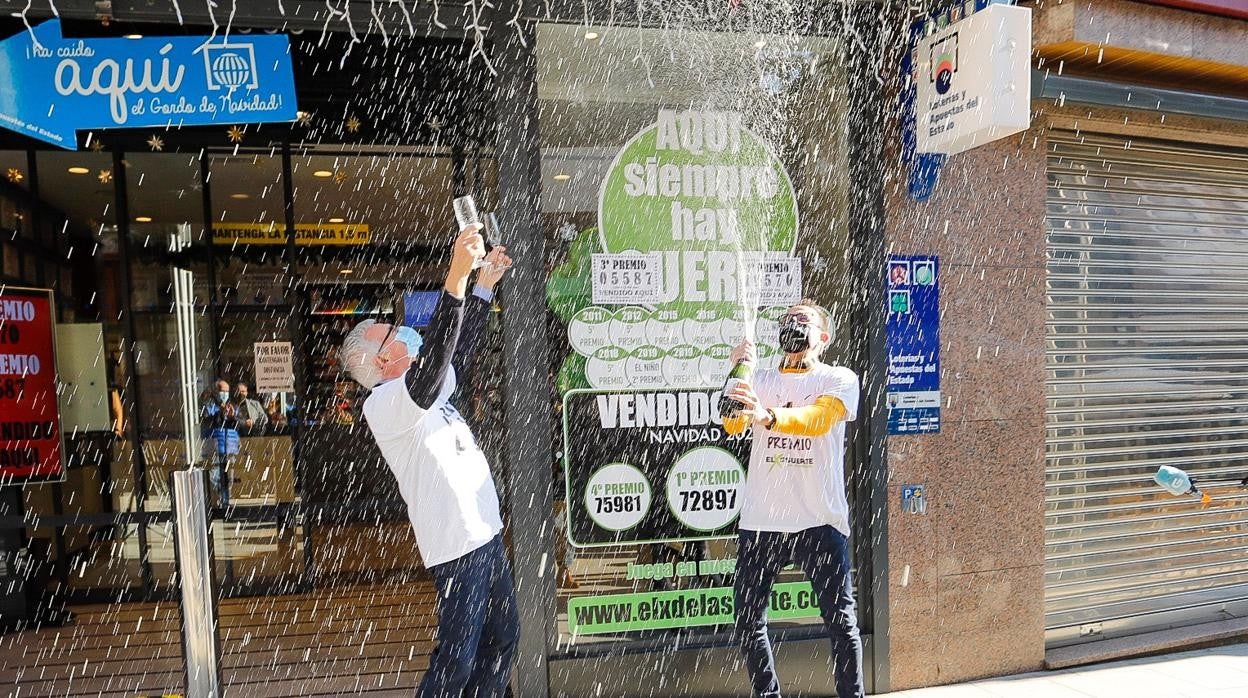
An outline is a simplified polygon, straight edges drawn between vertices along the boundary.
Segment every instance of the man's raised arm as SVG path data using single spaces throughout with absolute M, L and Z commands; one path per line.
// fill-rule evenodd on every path
M 470 379 L 470 370 L 473 365 L 477 346 L 484 333 L 492 306 L 495 287 L 511 266 L 512 261 L 506 254 L 506 247 L 496 246 L 486 257 L 486 265 L 480 273 L 474 291 L 464 302 L 463 320 L 458 347 L 453 360 L 453 364 L 459 384 L 466 384 Z
M 474 229 L 460 234 L 455 243 L 451 264 L 446 277 L 443 293 L 424 336 L 424 344 L 419 356 L 406 373 L 405 382 L 412 399 L 423 409 L 429 409 L 437 400 L 455 356 L 463 322 L 464 300 L 467 284 L 475 259 L 484 256 L 484 244 L 480 235 Z

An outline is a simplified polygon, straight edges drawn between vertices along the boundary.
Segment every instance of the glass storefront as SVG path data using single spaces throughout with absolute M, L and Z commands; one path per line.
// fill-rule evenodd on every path
M 99 599 L 126 590 L 159 595 L 170 593 L 175 568 L 170 522 L 169 474 L 193 461 L 211 471 L 219 508 L 212 525 L 219 576 L 228 592 L 307 584 L 312 572 L 325 579 L 421 569 L 403 507 L 385 464 L 369 451 L 344 468 L 345 453 L 356 451 L 359 394 L 353 383 L 341 377 L 334 352 L 349 328 L 364 317 L 389 318 L 402 311 L 405 294 L 439 288 L 444 247 L 453 234 L 447 215 L 456 188 L 474 191 L 484 207 L 494 205 L 492 159 L 453 153 L 450 148 L 354 149 L 303 147 L 284 162 L 281 143 L 264 150 L 193 148 L 143 152 L 3 151 L 15 195 L 5 197 L 4 214 L 16 233 L 4 250 L 7 282 L 69 289 L 79 273 L 90 297 L 64 297 L 61 322 L 96 321 L 100 353 L 107 358 L 109 390 L 101 393 L 114 414 L 117 433 L 81 435 L 102 442 L 103 460 L 70 468 L 66 483 L 26 488 L 25 511 L 34 516 L 90 515 L 99 525 L 30 527 L 26 536 L 60 566 L 62 586 L 71 593 Z M 296 342 L 304 368 L 303 392 L 259 390 L 254 369 L 256 342 Z M 240 403 L 239 389 L 248 391 L 250 425 L 225 445 L 210 432 L 218 381 L 225 381 L 231 402 Z M 483 420 L 497 420 L 486 405 L 498 402 L 497 340 L 478 360 L 489 368 L 469 412 Z M 292 204 L 299 278 L 288 263 L 286 211 Z M 75 246 L 85 266 L 42 264 Z M 37 229 L 55 229 L 48 242 L 67 246 L 62 253 L 42 248 Z M 40 175 L 32 190 L 28 156 Z M 342 554 L 344 550 L 374 552 L 367 556 Z
M 640 429 L 630 432 L 643 441 L 615 442 L 610 465 L 590 475 L 576 463 L 595 449 L 584 444 L 603 412 L 590 419 L 563 411 L 588 409 L 584 394 L 610 399 L 621 391 L 636 391 L 639 424 L 644 400 L 659 386 L 717 390 L 727 376 L 729 347 L 744 339 L 747 321 L 756 335 L 765 367 L 778 361 L 774 319 L 784 302 L 750 300 L 748 283 L 735 281 L 737 269 L 715 269 L 717 253 L 741 254 L 753 251 L 797 256 L 799 275 L 791 281 L 828 309 L 839 326 L 825 359 L 852 366 L 864 352 L 865 336 L 845 321 L 856 310 L 851 253 L 847 78 L 839 40 L 756 34 L 545 24 L 537 32 L 538 91 L 541 129 L 541 212 L 548 253 L 552 393 L 551 408 L 563 421 L 556 425 L 557 462 L 553 466 L 558 577 L 556 652 L 581 653 L 661 640 L 676 631 L 688 641 L 718 637 L 726 644 L 732 616 L 700 601 L 730 599 L 735 557 L 736 486 L 716 491 L 726 508 L 721 519 L 684 511 L 668 467 L 700 451 L 727 446 L 710 421 L 703 429 Z M 668 279 L 682 277 L 663 302 L 650 305 L 595 305 L 589 291 L 589 256 L 597 252 L 662 251 Z M 637 515 L 603 515 L 588 496 L 597 486 L 599 476 L 622 467 L 635 480 Z M 644 603 L 697 600 L 704 617 L 635 618 Z M 823 630 L 816 608 L 787 613 L 773 608 L 774 630 Z M 749 175 L 761 168 L 778 174 L 778 193 L 762 191 L 764 177 L 754 179 L 759 195 L 751 199 Z M 666 514 L 645 513 L 665 500 L 678 522 L 648 527 Z M 803 573 L 791 567 L 779 579 L 780 588 L 801 588 Z M 787 240 L 762 225 L 791 226 Z M 668 439 L 690 439 L 689 447 L 672 447 Z M 861 509 L 864 489 L 850 494 Z M 650 377 L 645 362 L 662 366 Z
M 110 255 L 115 253 L 116 213 L 112 154 L 89 152 L 78 154 L 4 150 L 0 226 L 15 233 L 4 235 L 4 283 L 51 288 L 55 293 L 59 323 L 65 327 L 82 327 L 98 349 L 82 357 L 93 365 L 106 364 L 106 386 L 73 386 L 99 407 L 114 406 L 121 379 L 116 370 L 122 345 L 115 323 L 100 322 L 99 318 L 117 315 L 120 300 L 111 275 L 100 274 Z M 121 427 L 115 410 L 106 408 L 103 419 L 89 425 L 76 421 L 77 412 L 62 421 L 69 458 L 64 483 L 24 488 L 23 511 L 38 516 L 77 516 L 96 522 L 60 528 L 44 525 L 25 529 L 26 549 L 43 552 L 50 564 L 43 570 L 70 590 L 80 591 L 95 588 L 124 589 L 141 586 L 137 527 L 113 515 L 134 510 L 134 481 L 123 443 L 112 436 L 111 429 Z M 85 427 L 100 431 L 79 433 Z
M 411 319 L 423 293 L 439 290 L 453 230 L 451 198 L 472 192 L 482 211 L 503 210 L 500 153 L 492 124 L 509 100 L 491 96 L 490 77 L 427 79 L 411 97 L 410 114 L 396 113 L 387 81 L 407 51 L 419 63 L 453 57 L 465 69 L 470 44 L 453 41 L 371 46 L 349 61 L 374 81 L 354 76 L 330 50 L 299 38 L 306 123 L 235 133 L 222 128 L 107 133 L 82 153 L 20 147 L 0 152 L 0 170 L 28 173 L 6 185 L 0 226 L 18 233 L 0 241 L 5 282 L 56 288 L 64 323 L 96 323 L 108 374 L 106 400 L 115 429 L 85 435 L 72 448 L 95 449 L 61 484 L 26 488 L 25 511 L 42 523 L 23 532 L 46 547 L 55 566 L 52 585 L 71 599 L 169 598 L 176 592 L 168 477 L 193 462 L 215 473 L 212 530 L 219 578 L 227 595 L 269 594 L 359 583 L 427 583 L 402 500 L 372 440 L 361 435 L 361 391 L 342 374 L 335 352 L 346 332 L 360 319 Z M 784 298 L 752 302 L 729 288 L 734 271 L 706 261 L 726 252 L 771 253 L 796 262 L 800 277 L 790 280 L 842 319 L 861 309 L 851 217 L 849 81 L 839 40 L 753 33 L 539 23 L 531 50 L 536 56 L 536 113 L 508 115 L 538 124 L 539 142 L 505 146 L 536 149 L 532 205 L 539 210 L 540 230 L 500 230 L 502 242 L 521 239 L 542 250 L 546 313 L 553 463 L 508 463 L 504 313 L 495 315 L 476 359 L 476 381 L 460 387 L 459 403 L 493 466 L 506 513 L 515 479 L 549 477 L 555 501 L 549 517 L 556 546 L 544 552 L 558 578 L 548 653 L 562 658 L 663 645 L 672 633 L 722 649 L 731 644 L 722 617 L 661 627 L 598 628 L 577 620 L 574 608 L 596 598 L 729 588 L 735 563 L 734 512 L 690 535 L 601 538 L 589 546 L 571 530 L 586 504 L 569 471 L 563 414 L 569 394 L 615 387 L 644 392 L 672 374 L 637 363 L 679 359 L 692 378 L 685 388 L 714 391 L 723 383 L 727 348 L 749 327 L 758 332 L 766 361 L 775 361 L 774 314 Z M 646 245 L 685 275 L 694 293 L 678 308 L 662 302 L 608 308 L 618 325 L 683 326 L 641 342 L 624 327 L 603 330 L 620 354 L 609 356 L 580 343 L 574 325 L 595 307 L 584 271 L 593 252 L 640 250 Z M 705 188 L 731 168 L 736 194 L 719 193 L 720 205 L 661 202 L 669 162 L 704 166 L 690 186 Z M 257 342 L 292 344 L 294 390 L 272 390 L 256 383 Z M 866 335 L 841 322 L 828 357 L 859 367 Z M 796 640 L 821 633 L 818 615 L 804 612 L 775 623 Z M 650 178 L 633 200 L 610 202 L 611 176 Z M 224 402 L 252 423 L 231 436 L 215 430 Z M 672 117 L 672 159 L 641 137 Z M 605 241 L 620 222 L 633 231 L 634 241 Z M 868 541 L 869 519 L 856 512 L 856 535 Z M 801 572 L 788 569 L 780 582 L 802 584 Z M 756 230 L 759 220 L 777 222 L 784 230 Z M 850 493 L 860 511 L 865 484 Z M 744 141 L 748 155 L 723 155 Z M 869 600 L 859 595 L 865 633 Z

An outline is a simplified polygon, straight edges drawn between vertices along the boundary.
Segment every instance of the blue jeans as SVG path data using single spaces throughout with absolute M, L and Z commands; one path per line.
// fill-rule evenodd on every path
M 509 562 L 500 537 L 496 537 L 488 543 L 456 559 L 430 568 L 438 595 L 438 622 L 437 645 L 430 659 L 430 663 L 417 691 L 417 698 L 502 698 L 507 692 L 518 633 L 518 617 Z
M 755 696 L 759 698 L 780 698 L 781 691 L 768 632 L 767 613 L 773 585 L 782 569 L 792 562 L 798 565 L 810 581 L 831 640 L 833 671 L 838 698 L 864 698 L 865 692 L 862 664 L 862 646 L 857 622 L 847 537 L 832 526 L 822 526 L 794 533 L 740 531 L 734 589 L 736 619 L 735 626 Z

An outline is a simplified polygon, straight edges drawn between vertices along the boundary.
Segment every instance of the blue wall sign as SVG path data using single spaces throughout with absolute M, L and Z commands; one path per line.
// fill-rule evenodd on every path
M 0 126 L 67 149 L 76 149 L 76 129 L 200 126 L 204 125 L 293 121 L 298 116 L 289 43 L 287 35 L 176 37 L 64 39 L 59 20 L 51 20 L 0 42 L 0 73 L 11 82 L 0 93 Z
M 907 513 L 918 514 L 925 514 L 927 509 L 927 501 L 925 497 L 925 487 L 922 485 L 903 485 L 901 489 L 902 511 Z
M 885 276 L 887 312 L 886 331 L 888 360 L 887 373 L 887 433 L 891 435 L 937 433 L 940 429 L 940 412 L 939 268 L 937 256 L 893 256 L 888 261 Z

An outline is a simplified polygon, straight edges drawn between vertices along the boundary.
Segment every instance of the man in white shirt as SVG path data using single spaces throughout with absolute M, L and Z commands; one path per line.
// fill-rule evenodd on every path
M 784 567 L 796 562 L 811 583 L 815 600 L 831 638 L 833 671 L 838 697 L 861 698 L 865 695 L 860 634 L 857 625 L 848 542 L 850 530 L 844 471 L 845 424 L 855 418 L 859 399 L 859 380 L 851 369 L 824 364 L 818 359 L 832 337 L 829 313 L 806 298 L 781 317 L 779 343 L 784 355 L 778 369 L 759 371 L 752 382 L 740 382 L 725 394 L 743 406 L 735 416 L 724 417 L 725 430 L 736 435 L 753 426 L 751 455 L 739 525 L 738 557 L 734 585 L 736 627 L 755 697 L 780 698 L 781 690 L 768 633 L 767 613 L 773 585 Z M 735 348 L 731 361 L 755 361 L 755 348 L 747 341 Z
M 364 404 L 363 413 L 406 503 L 422 560 L 432 575 L 438 595 L 438 642 L 416 695 L 423 698 L 496 698 L 506 695 L 518 632 L 518 619 L 510 567 L 500 535 L 502 527 L 498 498 L 489 465 L 466 422 L 449 400 L 472 357 L 473 349 L 488 317 L 493 289 L 512 264 L 501 245 L 487 255 L 478 228 L 468 228 L 457 237 L 440 301 L 422 338 L 414 329 L 366 320 L 358 324 L 343 342 L 339 359 L 355 381 L 372 391 Z M 473 294 L 465 300 L 468 280 L 476 260 L 486 259 Z

